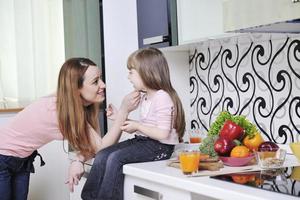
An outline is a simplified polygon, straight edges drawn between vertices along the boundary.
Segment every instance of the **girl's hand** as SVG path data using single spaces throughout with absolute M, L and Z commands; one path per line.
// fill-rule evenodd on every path
M 72 193 L 74 190 L 74 185 L 78 185 L 79 181 L 81 178 L 84 172 L 84 167 L 82 162 L 78 161 L 72 161 L 69 167 L 68 180 L 64 183 L 67 184 L 68 184 L 69 189 Z
M 118 110 L 113 104 L 109 104 L 107 109 L 106 110 L 106 114 L 108 119 L 113 120 L 115 120 L 118 112 Z
M 121 130 L 126 132 L 129 133 L 133 133 L 137 131 L 138 130 L 139 122 L 131 120 L 127 120 L 127 122 L 126 120 L 122 126 L 121 125 Z
M 127 111 L 125 112 L 130 112 L 134 110 L 138 107 L 140 100 L 141 99 L 140 92 L 136 91 L 134 91 L 128 94 L 123 98 L 122 103 L 120 109 Z

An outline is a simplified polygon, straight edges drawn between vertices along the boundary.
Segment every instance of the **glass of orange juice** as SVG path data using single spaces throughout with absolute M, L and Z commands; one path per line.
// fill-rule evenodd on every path
M 201 141 L 200 130 L 196 129 L 192 129 L 191 131 L 190 129 L 189 136 L 190 143 L 201 143 Z
M 184 150 L 179 153 L 179 155 L 180 167 L 184 175 L 189 175 L 193 173 L 198 172 L 199 163 L 200 159 L 200 151 L 190 150 Z

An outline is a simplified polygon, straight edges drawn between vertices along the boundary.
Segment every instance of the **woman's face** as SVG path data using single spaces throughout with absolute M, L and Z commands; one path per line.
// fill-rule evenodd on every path
M 101 73 L 98 67 L 96 66 L 89 66 L 86 71 L 84 75 L 84 79 L 82 88 L 79 90 L 82 98 L 83 98 L 84 105 L 88 106 L 89 105 L 93 103 L 96 103 L 103 102 L 105 98 L 105 85 L 101 78 Z
M 143 82 L 142 79 L 137 71 L 138 70 L 133 69 L 132 68 L 129 72 L 128 78 L 131 83 L 132 83 L 134 88 L 139 91 L 145 90 L 145 87 Z

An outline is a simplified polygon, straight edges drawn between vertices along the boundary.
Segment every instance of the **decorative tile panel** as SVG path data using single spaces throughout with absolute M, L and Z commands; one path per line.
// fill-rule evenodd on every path
M 300 141 L 300 35 L 295 35 L 290 36 L 263 34 L 253 34 L 219 40 L 215 40 L 201 43 L 190 50 L 190 83 L 191 105 L 191 129 L 199 129 L 206 134 L 210 126 L 221 111 L 226 110 L 235 115 L 244 115 L 257 126 L 265 139 L 282 144 L 289 143 L 293 141 Z

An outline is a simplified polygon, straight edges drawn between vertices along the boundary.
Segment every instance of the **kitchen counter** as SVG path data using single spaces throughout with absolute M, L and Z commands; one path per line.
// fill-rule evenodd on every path
M 177 199 L 212 199 L 249 200 L 278 199 L 284 200 L 299 199 L 293 196 L 272 192 L 232 183 L 213 179 L 208 176 L 194 177 L 188 177 L 182 174 L 181 170 L 167 166 L 167 161 L 158 161 L 154 162 L 127 164 L 123 167 L 123 172 L 125 175 L 125 187 L 130 187 L 130 184 L 142 184 L 144 188 L 147 182 L 160 185 L 157 188 L 153 187 L 158 193 L 163 192 L 163 188 L 166 187 L 170 188 L 177 192 L 178 191 L 188 193 L 190 197 L 172 197 Z M 287 155 L 287 159 L 300 165 L 300 164 L 293 155 Z M 125 188 L 125 197 L 130 196 L 132 191 L 131 189 Z M 137 196 L 131 196 L 132 199 L 138 199 Z M 169 198 L 161 198 L 157 197 L 156 199 L 171 199 Z M 200 196 L 194 198 L 195 194 Z M 139 183 L 139 180 L 145 181 Z

